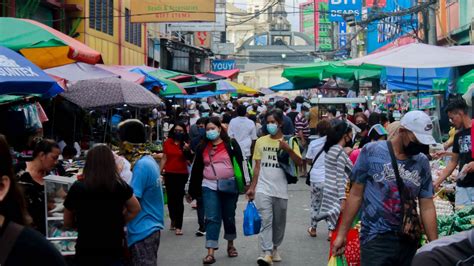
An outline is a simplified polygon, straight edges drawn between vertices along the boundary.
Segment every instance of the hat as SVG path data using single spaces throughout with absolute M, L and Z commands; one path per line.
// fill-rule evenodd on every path
M 422 144 L 427 145 L 436 144 L 436 142 L 432 135 L 433 124 L 429 116 L 425 113 L 421 111 L 410 111 L 403 116 L 400 122 L 401 126 L 415 134 L 417 140 Z

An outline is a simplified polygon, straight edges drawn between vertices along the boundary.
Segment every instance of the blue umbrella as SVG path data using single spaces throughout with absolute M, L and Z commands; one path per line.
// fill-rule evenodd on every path
M 148 72 L 144 69 L 140 67 L 130 70 L 130 72 L 131 72 L 143 75 L 145 76 L 145 80 L 142 85 L 144 87 L 150 90 L 154 87 L 162 87 L 164 91 L 165 89 L 166 91 L 166 83 L 165 83 L 151 75 L 147 74 L 150 72 Z
M 210 91 L 202 91 L 204 92 L 200 92 L 193 94 L 181 95 L 169 96 L 165 96 L 168 98 L 187 99 L 197 99 L 211 97 L 223 94 L 227 94 L 226 93 L 225 91 L 214 91 L 216 92 Z
M 52 97 L 64 91 L 57 83 L 55 80 L 50 77 L 42 70 L 21 55 L 7 48 L 0 46 L 0 94 L 40 94 L 44 97 Z
M 285 91 L 296 90 L 293 83 L 289 81 L 282 83 L 273 86 L 269 88 L 270 90 L 277 91 Z

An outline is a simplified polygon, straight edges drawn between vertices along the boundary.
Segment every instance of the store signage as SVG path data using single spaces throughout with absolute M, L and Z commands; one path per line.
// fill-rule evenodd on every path
M 131 23 L 162 22 L 216 22 L 216 0 L 178 0 L 180 1 L 172 0 L 130 0 L 131 18 Z
M 381 7 L 385 7 L 386 3 L 386 0 L 366 0 L 366 7 L 375 7 L 373 6 Z
M 432 95 L 426 95 L 424 96 L 414 97 L 410 97 L 409 101 L 411 110 L 419 110 L 435 108 L 436 106 L 436 101 L 434 96 Z
M 332 22 L 341 22 L 345 21 L 344 18 L 345 15 L 353 15 L 356 21 L 360 20 L 362 12 L 362 0 L 329 0 L 329 20 Z
M 194 35 L 194 42 L 195 46 L 207 48 L 210 48 L 211 44 L 212 34 L 209 32 L 195 32 Z
M 41 76 L 38 73 L 34 72 L 32 68 L 30 67 L 22 67 L 16 63 L 16 61 L 4 55 L 0 55 L 0 76 L 7 77 L 37 77 Z
M 236 61 L 234 60 L 212 60 L 212 64 L 211 66 L 213 71 L 231 70 L 236 68 Z
M 339 47 L 341 48 L 346 46 L 347 42 L 347 27 L 346 22 L 340 22 L 339 25 Z
M 373 22 L 368 25 L 367 34 L 367 53 L 370 53 L 386 45 L 411 32 L 413 29 L 418 27 L 418 22 L 416 13 L 411 15 L 401 16 L 394 16 Z M 394 12 L 407 9 L 413 6 L 413 0 L 399 0 L 397 1 L 387 1 L 385 6 L 380 12 Z
M 216 0 L 216 7 L 215 11 L 216 13 L 216 18 L 215 22 L 204 22 L 182 23 L 173 23 L 167 25 L 167 29 L 170 31 L 195 32 L 199 31 L 216 32 L 222 32 L 226 31 L 226 19 L 225 0 Z

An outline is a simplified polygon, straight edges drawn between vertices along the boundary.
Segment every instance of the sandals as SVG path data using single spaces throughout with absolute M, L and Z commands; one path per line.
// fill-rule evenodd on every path
M 216 261 L 214 256 L 212 255 L 207 255 L 203 260 L 203 264 L 207 265 L 210 264 L 214 264 Z
M 308 231 L 308 234 L 312 237 L 316 237 L 317 235 L 316 229 L 311 227 L 309 227 L 307 231 Z
M 175 231 L 175 235 L 180 236 L 184 235 L 183 234 L 183 231 L 181 229 L 177 228 Z
M 227 250 L 228 257 L 233 258 L 233 257 L 237 257 L 238 255 L 238 253 L 235 247 L 233 245 L 232 247 L 228 247 Z

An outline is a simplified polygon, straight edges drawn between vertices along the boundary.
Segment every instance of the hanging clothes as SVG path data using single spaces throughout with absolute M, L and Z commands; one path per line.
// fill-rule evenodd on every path
M 49 119 L 46 114 L 43 108 L 39 102 L 36 102 L 36 106 L 38 111 L 38 115 L 41 123 L 44 123 L 49 121 Z

